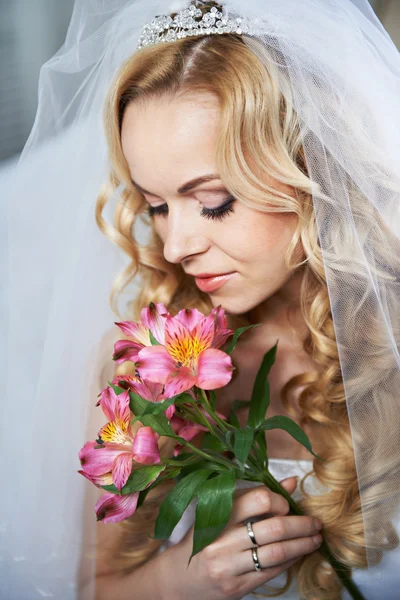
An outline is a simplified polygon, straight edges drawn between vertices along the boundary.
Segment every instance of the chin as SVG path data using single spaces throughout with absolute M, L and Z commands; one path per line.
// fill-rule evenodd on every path
M 214 295 L 210 295 L 210 299 L 214 308 L 221 305 L 224 310 L 230 315 L 235 316 L 241 316 L 256 308 L 265 298 L 261 300 L 257 298 L 252 299 L 244 294 L 240 296 L 224 297 L 221 295 L 216 294 Z

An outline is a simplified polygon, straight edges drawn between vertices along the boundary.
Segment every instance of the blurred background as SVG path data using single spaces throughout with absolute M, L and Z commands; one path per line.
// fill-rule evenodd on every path
M 40 68 L 63 44 L 73 8 L 74 0 L 0 0 L 0 162 L 15 158 L 21 151 L 32 127 L 37 107 L 37 87 Z M 396 45 L 400 50 L 400 0 L 370 0 L 371 5 Z

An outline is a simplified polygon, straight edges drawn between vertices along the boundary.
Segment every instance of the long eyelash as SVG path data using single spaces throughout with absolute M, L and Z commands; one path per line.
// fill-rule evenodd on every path
M 210 209 L 202 208 L 201 212 L 201 216 L 203 216 L 208 219 L 217 220 L 221 220 L 229 214 L 234 212 L 233 203 L 234 205 L 235 199 L 231 195 L 222 205 L 214 209 Z
M 233 213 L 234 211 L 233 205 L 236 199 L 230 196 L 222 205 L 214 209 L 202 208 L 201 212 L 201 216 L 213 220 L 221 220 L 230 213 Z M 148 209 L 148 213 L 150 217 L 157 215 L 164 215 L 164 216 L 168 214 L 168 208 L 166 204 L 154 207 L 149 205 Z

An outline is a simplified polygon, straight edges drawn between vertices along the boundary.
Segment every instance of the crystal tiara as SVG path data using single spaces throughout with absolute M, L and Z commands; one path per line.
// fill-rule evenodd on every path
M 243 22 L 245 20 L 240 17 L 234 18 L 219 10 L 215 6 L 206 10 L 198 8 L 195 4 L 191 4 L 188 8 L 177 12 L 173 18 L 168 15 L 157 16 L 151 23 L 145 25 L 138 42 L 137 49 L 163 42 L 173 41 L 191 36 L 195 36 L 215 34 L 232 33 L 239 34 L 252 33 L 251 28 Z

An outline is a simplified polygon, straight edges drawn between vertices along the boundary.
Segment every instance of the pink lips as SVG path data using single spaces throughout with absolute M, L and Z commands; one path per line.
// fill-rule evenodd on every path
M 202 291 L 208 293 L 215 291 L 221 287 L 228 279 L 234 275 L 234 272 L 230 273 L 224 274 L 223 275 L 201 276 L 195 277 L 195 282 L 198 288 Z

